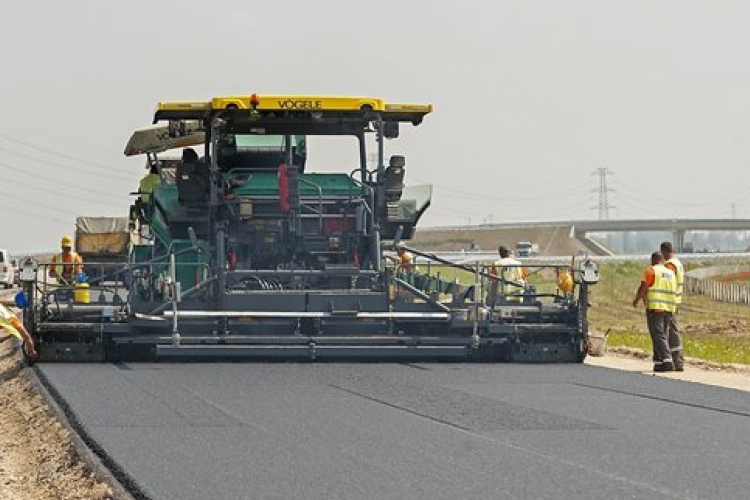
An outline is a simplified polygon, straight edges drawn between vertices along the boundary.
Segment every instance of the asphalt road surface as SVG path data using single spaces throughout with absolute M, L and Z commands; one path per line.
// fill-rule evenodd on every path
M 747 497 L 750 439 L 750 393 L 583 365 L 449 364 L 41 364 L 39 368 L 89 435 L 139 488 L 142 496 L 156 500 L 255 499 L 451 499 L 735 499 Z

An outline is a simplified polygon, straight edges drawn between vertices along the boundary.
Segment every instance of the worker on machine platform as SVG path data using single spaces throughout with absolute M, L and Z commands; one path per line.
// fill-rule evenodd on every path
M 178 189 L 178 200 L 182 203 L 192 204 L 206 201 L 210 185 L 209 173 L 207 165 L 199 160 L 199 156 L 195 150 L 191 148 L 184 148 L 182 155 L 182 163 L 177 167 L 176 174 L 176 182 Z
M 71 237 L 66 235 L 61 238 L 61 253 L 54 255 L 52 261 L 49 271 L 49 276 L 56 279 L 61 282 L 72 284 L 74 277 L 83 272 L 83 263 L 82 259 L 78 253 L 72 251 L 73 241 Z
M 136 221 L 143 224 L 147 221 L 147 209 L 149 205 L 152 193 L 156 187 L 162 183 L 162 180 L 159 171 L 158 165 L 155 163 L 149 166 L 149 172 L 140 180 L 138 192 L 139 196 L 131 207 L 130 212 L 131 228 L 135 228 Z
M 497 290 L 497 295 L 501 297 L 505 300 L 514 301 L 521 301 L 524 288 L 526 284 L 526 272 L 519 261 L 512 257 L 510 250 L 506 245 L 500 245 L 498 248 L 500 259 L 494 262 L 491 271 L 491 275 L 502 278 L 499 281 L 495 280 L 492 284 L 492 288 Z
M 140 201 L 143 206 L 148 206 L 151 194 L 156 186 L 161 185 L 161 178 L 157 164 L 152 164 L 149 169 L 149 173 L 144 176 L 140 181 L 139 185 Z
M 403 244 L 396 245 L 396 255 L 386 255 L 386 257 L 397 265 L 397 272 L 401 272 L 406 273 L 410 272 L 414 270 L 413 260 L 414 260 L 413 254 L 407 250 Z

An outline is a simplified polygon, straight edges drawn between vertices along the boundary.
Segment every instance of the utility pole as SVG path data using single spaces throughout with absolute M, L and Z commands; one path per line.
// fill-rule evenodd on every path
M 607 187 L 607 174 L 613 173 L 605 167 L 599 167 L 596 171 L 591 174 L 598 175 L 599 179 L 598 194 L 598 215 L 599 220 L 609 220 L 609 208 L 616 208 L 608 203 L 608 192 L 614 190 Z

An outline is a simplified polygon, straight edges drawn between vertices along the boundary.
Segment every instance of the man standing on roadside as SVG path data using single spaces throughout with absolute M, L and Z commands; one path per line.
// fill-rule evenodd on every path
M 684 356 L 683 351 L 682 338 L 678 328 L 677 315 L 682 301 L 682 297 L 684 286 L 684 267 L 680 260 L 674 255 L 672 243 L 666 241 L 661 243 L 660 248 L 662 254 L 665 260 L 665 266 L 670 269 L 675 273 L 676 281 L 675 306 L 675 311 L 670 315 L 667 327 L 668 340 L 672 356 L 675 371 L 684 371 Z
M 675 299 L 677 284 L 675 273 L 664 265 L 664 258 L 660 252 L 654 252 L 651 256 L 651 266 L 647 268 L 632 303 L 633 307 L 637 307 L 639 302 L 643 302 L 646 307 L 647 323 L 652 342 L 654 367 L 654 372 L 665 372 L 674 371 L 674 366 L 669 346 L 667 330 L 670 317 L 675 309 Z

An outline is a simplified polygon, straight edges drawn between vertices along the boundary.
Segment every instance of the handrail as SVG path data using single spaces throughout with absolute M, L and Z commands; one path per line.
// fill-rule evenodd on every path
M 322 216 L 323 208 L 323 191 L 322 187 L 312 182 L 302 178 L 298 177 L 299 182 L 304 183 L 318 190 L 318 198 L 319 216 L 320 214 L 319 221 L 319 235 L 323 235 L 323 220 Z

